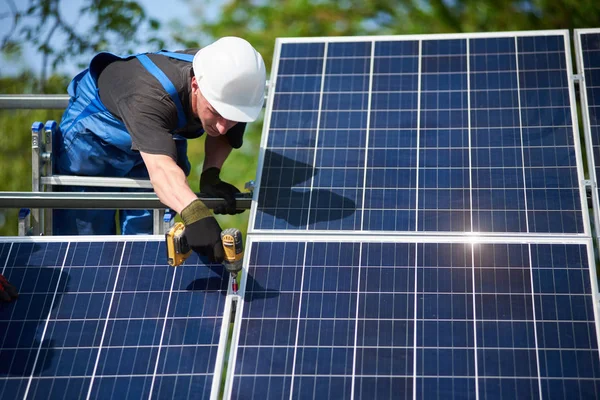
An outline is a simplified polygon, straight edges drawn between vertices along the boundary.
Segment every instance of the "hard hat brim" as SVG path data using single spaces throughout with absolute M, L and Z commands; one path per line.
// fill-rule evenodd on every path
M 200 80 L 199 84 L 199 88 L 203 96 L 216 111 L 225 119 L 236 122 L 251 122 L 257 120 L 263 105 L 262 101 L 260 105 L 249 107 L 251 106 L 237 106 L 225 103 L 215 99 L 210 96 L 210 92 L 204 87 L 205 83 L 205 80 Z
M 236 122 L 251 122 L 256 120 L 262 108 L 262 104 L 260 107 L 246 107 L 234 106 L 214 100 L 207 99 L 209 102 L 222 117 L 228 120 Z

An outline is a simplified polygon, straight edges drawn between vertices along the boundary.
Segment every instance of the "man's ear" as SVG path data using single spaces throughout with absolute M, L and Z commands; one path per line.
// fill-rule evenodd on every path
M 191 86 L 194 93 L 199 89 L 198 83 L 195 76 L 194 75 L 191 79 Z

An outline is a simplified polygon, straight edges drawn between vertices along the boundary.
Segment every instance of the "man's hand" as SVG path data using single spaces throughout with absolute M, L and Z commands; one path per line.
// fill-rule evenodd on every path
M 7 279 L 2 275 L 0 275 L 0 302 L 10 302 L 13 300 L 18 298 L 18 295 L 16 287 L 9 283 Z
M 185 229 L 183 234 L 187 242 L 191 249 L 209 258 L 211 262 L 222 263 L 224 258 L 224 252 L 221 239 L 221 228 L 216 220 L 204 203 L 200 199 L 196 199 L 181 211 L 181 216 L 185 226 Z
M 207 169 L 201 174 L 200 181 L 200 191 L 212 197 L 221 197 L 225 199 L 225 204 L 220 204 L 214 208 L 214 214 L 228 214 L 232 215 L 244 212 L 244 210 L 236 210 L 236 202 L 235 195 L 241 192 L 236 187 L 228 183 L 222 181 L 219 176 L 220 172 L 220 169 L 213 167 Z

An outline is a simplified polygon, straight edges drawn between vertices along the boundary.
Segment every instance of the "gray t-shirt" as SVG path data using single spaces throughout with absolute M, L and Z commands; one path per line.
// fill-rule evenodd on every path
M 188 122 L 182 129 L 176 130 L 178 123 L 177 109 L 173 101 L 157 79 L 147 71 L 136 58 L 115 61 L 107 66 L 99 75 L 98 84 L 100 99 L 109 111 L 124 123 L 132 139 L 132 149 L 148 153 L 168 155 L 176 161 L 177 153 L 173 137 L 174 133 L 189 139 L 200 137 L 203 133 L 200 120 L 193 115 L 191 108 L 191 91 L 192 63 L 179 60 L 156 54 L 147 55 L 164 73 L 176 88 Z M 233 148 L 241 147 L 246 124 L 238 123 L 225 134 Z M 194 55 L 198 49 L 189 49 L 180 52 Z

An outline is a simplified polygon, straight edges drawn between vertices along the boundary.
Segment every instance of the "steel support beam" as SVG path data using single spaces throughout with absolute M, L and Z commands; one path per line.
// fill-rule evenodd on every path
M 23 95 L 25 94 L 12 95 L 2 94 L 0 97 L 0 109 L 64 109 L 68 106 L 69 96 L 67 95 L 42 95 L 38 94 L 34 95 Z
M 82 209 L 152 209 L 167 208 L 167 206 L 161 203 L 155 193 L 107 192 L 87 192 L 83 193 L 67 192 L 41 192 L 37 193 L 27 192 L 0 192 L 0 208 L 28 208 L 32 209 L 41 208 Z M 241 194 L 236 197 L 238 210 L 250 209 L 252 199 L 249 194 Z M 225 199 L 219 198 L 209 198 L 201 194 L 197 194 L 209 208 L 213 208 Z

